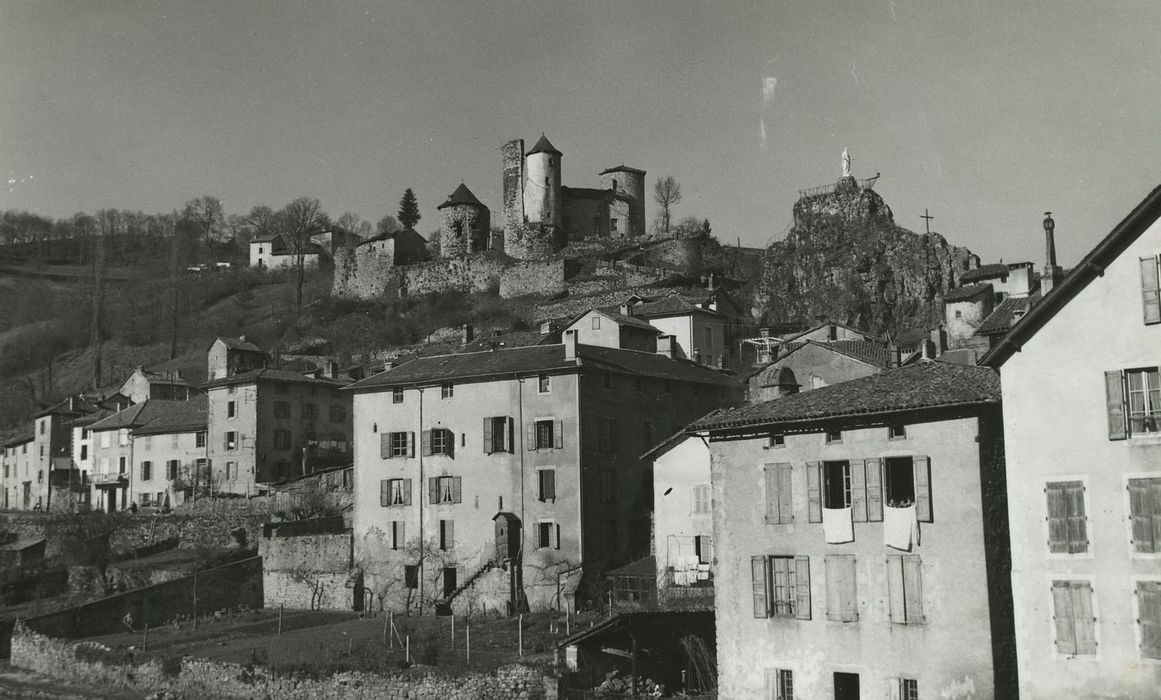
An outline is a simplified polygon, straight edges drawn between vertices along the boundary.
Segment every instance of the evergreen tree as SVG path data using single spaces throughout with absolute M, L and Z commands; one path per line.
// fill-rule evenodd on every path
M 413 228 L 421 218 L 416 198 L 411 188 L 407 188 L 403 196 L 400 201 L 397 217 L 398 222 L 405 228 Z

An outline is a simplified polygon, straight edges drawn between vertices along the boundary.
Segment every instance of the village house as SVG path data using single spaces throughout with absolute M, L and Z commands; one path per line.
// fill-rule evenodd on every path
M 84 476 L 73 462 L 73 425 L 77 419 L 99 412 L 101 407 L 80 396 L 72 396 L 34 415 L 33 420 L 34 439 L 31 449 L 38 480 L 32 485 L 33 508 L 39 507 L 46 510 L 70 511 L 75 509 L 83 499 L 80 494 L 87 491 L 84 481 Z
M 720 697 L 789 700 L 794 698 L 951 697 L 966 691 L 974 698 L 1013 698 L 1014 675 L 999 379 L 991 369 L 922 359 L 909 366 L 709 416 L 690 425 L 689 431 L 709 441 L 719 685 Z
M 239 337 L 217 337 L 207 349 L 207 376 L 209 381 L 265 367 L 270 359 L 269 355 L 243 335 Z
M 184 502 L 207 476 L 206 397 L 196 397 L 187 401 L 149 399 L 90 424 L 86 428 L 92 449 L 93 471 L 88 478 L 92 486 L 92 508 L 106 512 L 117 512 L 135 507 L 164 509 Z
M 755 403 L 779 398 L 786 395 L 819 388 L 879 373 L 899 363 L 899 357 L 887 343 L 876 340 L 841 340 L 829 341 L 805 340 L 784 346 L 783 354 L 775 360 L 751 373 L 748 378 L 750 401 Z
M 590 309 L 566 324 L 562 331 L 563 334 L 571 333 L 577 337 L 577 343 L 652 352 L 658 347 L 658 337 L 662 335 L 661 331 L 644 320 L 628 315 L 623 307 L 622 312 L 597 309 Z M 680 350 L 673 340 L 674 352 L 676 357 L 688 359 Z
M 29 448 L 33 441 L 34 434 L 31 426 L 4 442 L 3 474 L 4 484 L 4 509 L 32 510 L 37 502 L 33 486 L 38 480 L 42 481 L 44 477 L 34 466 L 34 454 L 29 454 Z
M 1021 698 L 1139 698 L 1155 696 L 1161 683 L 1161 379 L 1161 288 L 1158 262 L 1161 250 L 1161 188 L 1157 188 L 1136 207 L 1058 285 L 1059 273 L 1043 276 L 1053 282 L 1043 296 L 980 361 L 1001 371 L 1013 566 L 1012 578 Z M 1049 267 L 1056 265 L 1052 237 L 1054 220 L 1044 218 Z
M 672 335 L 683 356 L 704 365 L 721 369 L 737 369 L 739 354 L 735 347 L 738 339 L 744 334 L 740 311 L 735 303 L 723 289 L 710 289 L 707 298 L 699 300 L 675 293 L 650 301 L 645 301 L 629 306 L 627 310 L 634 317 L 645 320 L 666 335 Z
M 609 346 L 579 343 L 578 332 L 565 332 L 563 343 L 419 358 L 349 386 L 355 405 L 355 557 L 368 586 L 385 606 L 399 610 L 420 605 L 456 609 L 482 605 L 501 610 L 561 608 L 581 599 L 600 599 L 601 573 L 649 553 L 652 491 L 648 469 L 639 456 L 664 436 L 713 408 L 739 403 L 742 387 L 723 374 L 673 356 L 672 338 L 655 339 L 652 351 L 621 349 L 620 334 L 593 335 L 592 319 L 613 323 L 607 315 L 590 312 L 577 321 L 595 342 L 604 336 Z
M 190 382 L 183 378 L 181 372 L 177 370 L 160 371 L 150 370 L 136 367 L 117 390 L 119 394 L 126 397 L 132 404 L 141 403 L 149 399 L 172 400 L 188 400 L 199 392 Z
M 1037 276 L 1032 262 L 1000 263 L 982 265 L 964 272 L 959 276 L 958 282 L 961 287 L 979 284 L 989 284 L 993 289 L 993 304 L 999 306 L 1005 299 L 1026 297 L 1036 288 Z

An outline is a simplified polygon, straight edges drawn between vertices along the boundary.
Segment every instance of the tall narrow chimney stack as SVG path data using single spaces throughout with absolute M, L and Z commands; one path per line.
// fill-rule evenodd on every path
M 1043 223 L 1045 233 L 1046 253 L 1045 266 L 1041 278 L 1041 293 L 1046 294 L 1052 290 L 1062 274 L 1062 270 L 1057 264 L 1054 234 L 1055 223 L 1050 212 L 1045 212 Z

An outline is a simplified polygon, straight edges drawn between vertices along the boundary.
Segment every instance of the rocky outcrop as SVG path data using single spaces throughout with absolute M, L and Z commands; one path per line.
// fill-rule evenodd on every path
M 904 329 L 937 326 L 943 318 L 943 295 L 956 284 L 961 273 L 978 264 L 978 259 L 966 248 L 951 245 L 939 234 L 917 234 L 895 224 L 890 208 L 876 192 L 850 178 L 842 178 L 832 190 L 804 196 L 794 205 L 794 223 L 785 240 L 774 242 L 767 251 L 762 277 L 755 294 L 754 311 L 768 322 L 812 321 L 823 316 L 873 333 L 895 333 Z

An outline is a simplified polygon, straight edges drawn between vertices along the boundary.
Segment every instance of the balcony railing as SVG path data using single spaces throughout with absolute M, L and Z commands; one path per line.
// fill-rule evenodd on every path
M 124 473 L 117 473 L 99 473 L 91 475 L 91 481 L 95 486 L 102 486 L 124 484 L 128 484 L 128 475 Z

